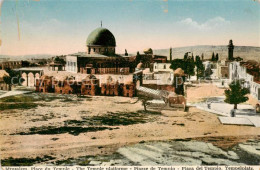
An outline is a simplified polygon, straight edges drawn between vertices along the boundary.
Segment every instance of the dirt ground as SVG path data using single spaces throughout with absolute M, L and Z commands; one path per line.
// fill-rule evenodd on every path
M 114 153 L 120 147 L 145 141 L 162 141 L 174 139 L 194 138 L 206 140 L 212 137 L 221 137 L 233 140 L 221 147 L 228 147 L 237 143 L 260 135 L 260 128 L 247 126 L 221 125 L 216 115 L 203 111 L 199 110 L 194 107 L 189 108 L 189 112 L 165 110 L 160 113 L 149 111 L 145 113 L 141 102 L 134 98 L 97 96 L 91 97 L 77 98 L 77 96 L 41 94 L 33 93 L 21 95 L 19 99 L 18 97 L 0 101 L 3 107 L 6 104 L 16 104 L 16 108 L 20 103 L 34 104 L 27 108 L 19 108 L 13 109 L 8 106 L 4 109 L 0 110 L 0 156 L 2 160 L 10 158 L 43 158 L 50 155 L 55 161 L 84 156 L 106 155 Z M 188 102 L 196 102 L 207 96 L 219 96 L 223 94 L 223 89 L 219 89 L 211 85 L 200 87 L 192 87 L 188 88 Z M 221 146 L 220 142 L 215 142 L 215 144 Z
M 223 96 L 224 94 L 224 88 L 219 88 L 216 86 L 212 84 L 200 84 L 198 85 L 193 85 L 192 87 L 188 87 L 187 90 L 187 101 L 191 103 L 198 102 L 199 102 L 206 99 L 204 98 L 210 97 Z

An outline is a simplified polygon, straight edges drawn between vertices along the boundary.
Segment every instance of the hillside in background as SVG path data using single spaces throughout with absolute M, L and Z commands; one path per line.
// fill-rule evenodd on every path
M 228 49 L 227 46 L 217 46 L 205 45 L 201 45 L 199 46 L 195 46 L 181 47 L 173 48 L 172 52 L 173 54 L 173 59 L 179 58 L 183 58 L 184 54 L 187 52 L 192 52 L 194 56 L 199 55 L 200 57 L 202 53 L 204 54 L 204 58 L 206 59 L 211 58 L 213 51 L 215 54 L 218 53 L 221 60 L 227 58 L 228 53 Z M 259 62 L 260 62 L 260 47 L 244 46 L 235 46 L 234 51 L 234 57 L 241 57 L 245 60 L 243 61 L 251 60 L 255 60 Z M 43 54 L 37 54 L 39 55 L 34 55 L 14 56 L 0 55 L 0 61 L 3 60 L 7 59 L 12 60 L 22 60 L 41 59 L 45 59 L 50 58 L 57 55 Z M 166 49 L 153 49 L 153 53 L 156 55 L 163 55 L 168 57 L 169 60 L 169 48 Z M 132 54 L 136 56 L 136 52 Z
M 202 52 L 204 54 L 204 58 L 207 59 L 207 58 L 211 58 L 213 51 L 215 54 L 218 53 L 221 60 L 227 58 L 228 54 L 228 47 L 226 46 L 214 46 L 206 45 L 202 45 L 200 46 L 193 46 L 185 47 L 173 48 L 172 51 L 173 55 L 173 59 L 179 58 L 183 58 L 184 54 L 187 52 L 192 52 L 195 58 L 196 54 L 197 55 L 201 56 Z M 241 57 L 245 60 L 243 61 L 251 60 L 255 60 L 259 62 L 260 62 L 260 47 L 242 46 L 235 46 L 234 51 L 234 57 Z M 153 49 L 153 53 L 156 55 L 163 55 L 168 57 L 169 60 L 169 49 Z
M 0 61 L 9 60 L 16 61 L 25 60 L 40 59 L 47 59 L 52 57 L 56 55 L 42 54 L 38 54 L 36 55 L 28 55 L 16 56 L 0 55 Z

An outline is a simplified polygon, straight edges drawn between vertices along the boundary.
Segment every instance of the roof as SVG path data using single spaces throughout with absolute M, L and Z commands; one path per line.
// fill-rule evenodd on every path
M 116 45 L 115 37 L 114 36 L 108 29 L 100 27 L 100 28 L 95 29 L 95 30 L 90 33 L 87 39 L 87 46 L 97 45 L 100 46 L 111 46 L 115 47 Z

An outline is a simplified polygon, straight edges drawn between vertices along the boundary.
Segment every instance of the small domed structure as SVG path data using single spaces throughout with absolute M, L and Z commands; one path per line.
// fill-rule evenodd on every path
M 116 41 L 114 36 L 108 29 L 104 28 L 101 27 L 96 29 L 90 33 L 87 39 L 88 54 L 95 53 L 101 54 L 106 53 L 115 53 Z
M 178 68 L 174 71 L 174 75 L 184 76 L 182 75 L 184 75 L 184 71 L 180 68 Z
M 146 54 L 153 54 L 153 50 L 150 48 L 146 49 L 145 48 L 143 52 Z

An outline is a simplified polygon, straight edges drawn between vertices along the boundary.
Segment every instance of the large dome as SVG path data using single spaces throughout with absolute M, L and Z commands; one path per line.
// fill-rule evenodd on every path
M 115 37 L 114 36 L 108 29 L 104 28 L 98 28 L 96 29 L 90 33 L 87 39 L 87 46 L 97 45 L 98 46 L 111 46 L 115 47 L 116 45 Z

